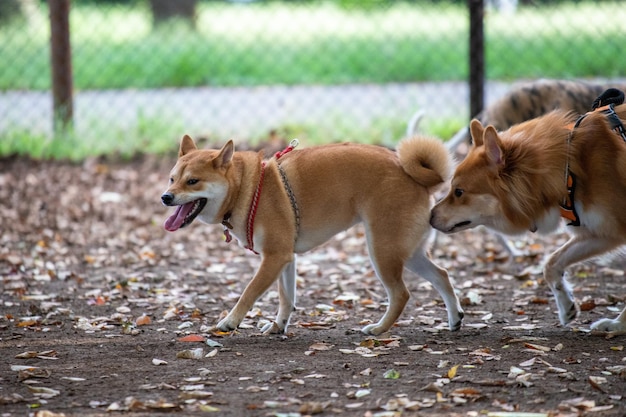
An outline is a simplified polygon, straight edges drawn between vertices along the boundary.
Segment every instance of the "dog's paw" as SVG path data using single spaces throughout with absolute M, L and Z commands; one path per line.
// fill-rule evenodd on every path
M 616 319 L 611 319 L 605 318 L 599 320 L 595 322 L 591 325 L 591 330 L 605 332 L 620 332 L 618 333 L 626 332 L 626 323 Z
M 227 316 L 219 322 L 216 326 L 217 329 L 224 332 L 229 332 L 237 329 L 239 323 L 232 320 L 231 316 Z
M 565 326 L 572 322 L 577 317 L 579 312 L 577 307 L 575 303 L 571 302 L 564 306 L 558 305 L 559 311 L 559 318 L 562 325 Z
M 369 335 L 376 336 L 381 334 L 388 330 L 388 329 L 381 326 L 377 323 L 373 323 L 366 326 L 361 329 L 361 332 L 367 335 Z
M 456 331 L 460 330 L 464 316 L 464 314 L 463 310 L 459 310 L 458 315 L 456 318 L 449 318 L 449 327 L 450 331 Z
M 278 323 L 274 321 L 271 321 L 267 323 L 261 328 L 261 332 L 265 335 L 276 334 L 283 334 L 285 333 L 285 329 L 280 327 Z
M 551 290 L 555 298 L 560 322 L 563 326 L 565 326 L 572 322 L 578 315 L 578 310 L 573 295 L 572 289 L 567 279 L 567 274 L 564 275 L 558 274 L 559 278 L 558 280 L 554 280 L 555 271 L 549 270 L 545 270 L 546 279 L 550 285 Z M 551 276 L 553 279 L 549 280 Z

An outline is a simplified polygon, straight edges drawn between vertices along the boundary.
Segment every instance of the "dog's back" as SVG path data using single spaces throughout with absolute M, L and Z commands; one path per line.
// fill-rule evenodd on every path
M 583 114 L 590 110 L 593 102 L 599 95 L 609 87 L 626 88 L 626 86 L 614 83 L 596 84 L 578 81 L 541 79 L 533 82 L 522 84 L 513 88 L 504 96 L 496 101 L 479 114 L 476 118 L 482 122 L 485 126 L 491 124 L 499 131 L 503 131 L 514 125 L 539 117 L 556 109 L 571 111 L 577 114 Z
M 585 226 L 594 229 L 594 233 L 626 240 L 626 183 L 626 143 L 622 137 L 612 130 L 606 115 L 601 112 L 594 112 L 588 114 L 572 132 L 571 144 L 570 171 L 575 175 L 576 181 L 575 198 L 580 200 L 582 209 L 580 214 Z M 626 105 L 622 105 L 615 108 L 617 114 L 624 124 L 626 119 Z
M 306 239 L 313 244 L 324 241 L 336 233 L 337 228 L 345 229 L 360 221 L 371 223 L 375 218 L 379 224 L 382 212 L 411 228 L 417 224 L 421 225 L 416 231 L 427 225 L 431 201 L 430 195 L 436 186 L 444 183 L 450 176 L 452 166 L 451 157 L 440 140 L 420 137 L 403 141 L 397 153 L 383 147 L 351 143 L 317 146 L 291 152 L 279 161 L 289 180 L 293 193 L 298 199 L 302 221 L 301 227 L 311 239 Z

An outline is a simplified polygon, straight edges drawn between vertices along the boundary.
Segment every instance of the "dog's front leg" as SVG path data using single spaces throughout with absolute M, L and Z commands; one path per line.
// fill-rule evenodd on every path
M 294 260 L 287 265 L 282 272 L 279 284 L 279 291 L 280 303 L 278 312 L 275 321 L 269 323 L 262 327 L 263 334 L 285 333 L 289 325 L 289 321 L 291 314 L 295 309 L 296 297 L 296 259 L 294 254 Z
M 293 259 L 292 254 L 286 255 L 274 253 L 270 254 L 264 254 L 261 264 L 255 275 L 245 288 L 234 308 L 230 311 L 228 315 L 217 324 L 217 328 L 222 331 L 230 331 L 236 329 L 244 318 L 247 313 L 252 307 L 254 303 L 276 280 L 281 272 Z
M 580 235 L 575 235 L 560 248 L 549 257 L 544 268 L 544 277 L 554 295 L 558 309 L 559 318 L 562 325 L 566 325 L 576 318 L 578 311 L 574 299 L 571 287 L 566 278 L 565 268 L 573 264 L 607 252 L 619 245 L 619 242 L 608 241 L 605 239 Z

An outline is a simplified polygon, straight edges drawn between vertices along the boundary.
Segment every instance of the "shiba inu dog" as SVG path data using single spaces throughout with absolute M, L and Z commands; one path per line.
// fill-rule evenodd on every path
M 548 114 L 514 126 L 500 134 L 491 124 L 485 128 L 478 119 L 471 122 L 470 129 L 474 143 L 467 156 L 457 167 L 452 179 L 450 193 L 432 209 L 431 225 L 442 232 L 451 233 L 481 225 L 509 234 L 518 234 L 526 232 L 551 232 L 561 224 L 561 217 L 565 217 L 573 237 L 549 257 L 544 268 L 544 277 L 555 297 L 561 323 L 565 325 L 576 317 L 577 311 L 571 289 L 566 280 L 566 268 L 574 263 L 615 250 L 626 243 L 626 136 L 622 123 L 626 116 L 626 105 L 604 106 L 582 117 L 560 110 Z M 615 319 L 603 319 L 593 323 L 592 328 L 607 331 L 626 331 L 626 309 Z
M 178 160 L 171 171 L 168 190 L 160 197 L 164 205 L 177 207 L 175 211 L 165 222 L 165 230 L 174 231 L 191 224 L 196 218 L 205 223 L 222 224 L 228 241 L 231 234 L 247 248 L 262 255 L 260 267 L 229 314 L 216 325 L 219 330 L 228 331 L 236 329 L 255 302 L 279 277 L 279 306 L 276 320 L 262 328 L 263 333 L 282 333 L 286 331 L 296 300 L 296 254 L 308 251 L 323 243 L 338 233 L 360 222 L 364 224 L 367 243 L 373 266 L 387 293 L 389 305 L 380 321 L 366 326 L 361 330 L 367 334 L 377 335 L 388 330 L 400 316 L 410 296 L 401 275 L 405 266 L 433 284 L 442 297 L 447 309 L 450 330 L 459 330 L 463 316 L 463 311 L 445 270 L 435 265 L 426 254 L 431 229 L 429 222 L 433 191 L 448 179 L 452 169 L 450 156 L 444 145 L 435 138 L 415 137 L 401 141 L 396 152 L 378 146 L 346 143 L 326 145 L 294 150 L 290 146 L 267 161 L 257 152 L 235 152 L 233 142 L 229 141 L 219 150 L 199 150 L 188 135 L 181 140 Z

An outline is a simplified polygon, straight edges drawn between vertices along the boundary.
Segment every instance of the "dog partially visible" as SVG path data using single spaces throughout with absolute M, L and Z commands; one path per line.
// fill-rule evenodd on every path
M 229 141 L 219 150 L 199 150 L 190 136 L 185 136 L 180 145 L 178 161 L 171 171 L 168 190 L 161 196 L 163 204 L 177 208 L 165 223 L 165 229 L 174 232 L 198 219 L 205 223 L 222 224 L 228 239 L 232 235 L 247 248 L 260 254 L 262 259 L 260 266 L 230 313 L 216 325 L 219 330 L 228 331 L 236 329 L 255 302 L 279 277 L 279 307 L 275 321 L 263 327 L 263 333 L 282 333 L 287 330 L 296 299 L 296 254 L 308 251 L 323 243 L 338 233 L 358 223 L 363 222 L 371 261 L 387 293 L 389 305 L 379 322 L 366 325 L 362 330 L 366 334 L 377 335 L 388 330 L 402 313 L 410 295 L 403 280 L 403 267 L 408 268 L 432 283 L 442 297 L 447 309 L 450 330 L 459 330 L 463 316 L 463 311 L 445 270 L 437 266 L 428 258 L 427 247 L 432 229 L 429 223 L 432 193 L 449 178 L 452 168 L 451 157 L 443 144 L 435 138 L 415 137 L 401 141 L 397 153 L 379 146 L 346 143 L 312 147 L 299 150 L 288 148 L 265 161 L 261 152 L 235 152 L 233 142 Z
M 474 117 L 486 126 L 491 124 L 499 131 L 505 130 L 514 125 L 539 117 L 557 109 L 573 112 L 577 114 L 583 114 L 587 112 L 592 101 L 608 88 L 626 89 L 626 83 L 593 83 L 581 81 L 569 80 L 541 79 L 522 83 L 512 87 L 506 94 L 495 101 Z M 471 139 L 469 127 L 465 126 L 454 135 L 446 144 L 451 151 L 455 151 L 460 144 L 464 143 L 471 144 Z
M 594 83 L 574 80 L 540 79 L 514 85 L 506 94 L 492 103 L 475 117 L 484 125 L 492 125 L 499 131 L 505 130 L 516 124 L 539 117 L 557 109 L 583 114 L 588 111 L 593 100 L 608 88 L 626 89 L 626 84 L 620 83 Z M 471 145 L 470 127 L 465 126 L 456 133 L 446 144 L 449 150 L 455 154 L 459 160 L 463 159 L 467 152 L 467 145 Z M 518 250 L 507 238 L 499 233 L 495 233 L 499 241 L 509 254 L 509 260 L 523 255 L 523 251 Z
M 485 128 L 477 119 L 470 126 L 473 144 L 467 156 L 457 167 L 452 180 L 449 194 L 435 206 L 432 212 L 431 224 L 440 231 L 450 233 L 482 225 L 507 234 L 519 234 L 527 231 L 545 233 L 553 231 L 561 224 L 561 216 L 566 217 L 573 237 L 549 257 L 544 268 L 544 276 L 555 297 L 561 323 L 565 325 L 576 317 L 577 311 L 571 289 L 567 282 L 566 268 L 575 263 L 616 250 L 626 243 L 626 137 L 616 132 L 615 124 L 622 125 L 626 115 L 626 104 L 614 107 L 613 117 L 604 111 L 590 112 L 573 128 L 579 116 L 560 110 L 514 126 L 500 134 L 491 124 Z M 615 319 L 603 319 L 593 323 L 592 328 L 607 331 L 626 331 L 626 309 Z

